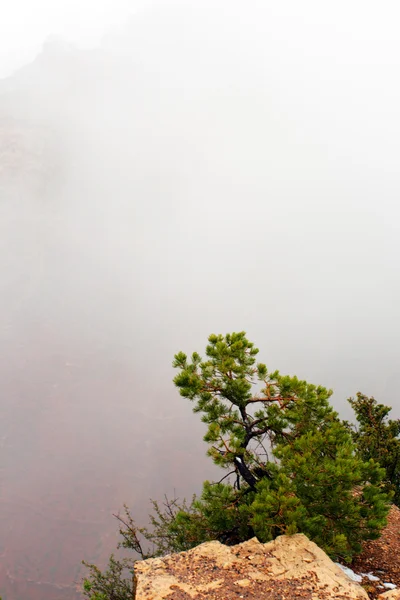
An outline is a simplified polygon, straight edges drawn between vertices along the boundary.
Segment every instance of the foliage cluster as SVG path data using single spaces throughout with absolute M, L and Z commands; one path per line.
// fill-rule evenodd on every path
M 259 350 L 241 333 L 209 336 L 205 359 L 195 352 L 189 357 L 181 351 L 175 356 L 173 364 L 178 372 L 174 381 L 182 396 L 192 402 L 194 412 L 199 413 L 206 426 L 205 440 L 208 445 L 208 455 L 225 473 L 219 482 L 204 482 L 202 494 L 188 503 L 166 498 L 163 506 L 154 501 L 149 529 L 138 527 L 126 506 L 124 516 L 118 515 L 123 547 L 131 549 L 142 558 L 185 550 L 203 542 L 216 539 L 227 544 L 234 544 L 256 536 L 264 543 L 281 534 L 304 533 L 335 559 L 349 561 L 360 551 L 364 540 L 377 538 L 385 523 L 391 497 L 399 498 L 400 422 L 387 420 L 389 409 L 360 394 L 350 400 L 359 423 L 358 429 L 341 420 L 329 402 L 332 391 L 275 371 L 269 372 L 265 364 L 255 361 Z M 125 600 L 129 595 L 118 579 L 122 571 L 113 557 L 105 576 L 92 565 L 83 591 L 90 600 L 102 600 L 109 581 L 114 580 L 116 592 L 106 598 Z
M 352 437 L 358 452 L 363 461 L 376 460 L 385 471 L 384 482 L 384 489 L 393 496 L 393 502 L 400 507 L 400 419 L 394 420 L 388 418 L 391 408 L 379 403 L 372 397 L 370 398 L 358 392 L 356 398 L 350 398 L 349 401 L 356 415 L 358 426 L 350 426 Z

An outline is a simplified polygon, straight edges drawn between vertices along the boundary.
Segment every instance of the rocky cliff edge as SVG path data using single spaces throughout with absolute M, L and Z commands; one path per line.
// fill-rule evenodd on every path
M 269 543 L 262 544 L 256 538 L 230 548 L 216 541 L 205 543 L 191 550 L 179 554 L 138 562 L 135 568 L 135 600 L 184 600 L 273 599 L 352 599 L 367 600 L 368 596 L 362 587 L 353 581 L 315 544 L 302 534 L 290 536 L 281 536 Z

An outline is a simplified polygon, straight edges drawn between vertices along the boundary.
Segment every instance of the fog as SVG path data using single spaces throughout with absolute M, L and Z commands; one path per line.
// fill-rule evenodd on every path
M 10 53 L 0 64 L 4 79 L 0 81 L 0 300 L 2 411 L 1 420 L 2 460 L 0 588 L 6 600 L 72 598 L 71 582 L 80 577 L 80 559 L 103 561 L 117 541 L 112 514 L 126 502 L 144 519 L 149 496 L 160 499 L 165 492 L 183 497 L 199 490 L 202 480 L 216 474 L 205 455 L 201 425 L 172 385 L 172 357 L 178 350 L 203 352 L 208 334 L 245 330 L 260 349 L 260 359 L 269 366 L 334 389 L 333 403 L 345 419 L 351 417 L 346 399 L 359 390 L 393 406 L 393 416 L 399 417 L 398 384 L 400 278 L 399 193 L 400 88 L 396 74 L 400 64 L 397 4 L 348 1 L 329 6 L 314 1 L 278 3 L 198 0 L 131 3 L 84 3 L 80 19 L 73 1 L 68 16 L 33 0 L 23 35 L 19 13 L 27 7 L 21 2 L 7 10 L 14 25 L 0 43 Z

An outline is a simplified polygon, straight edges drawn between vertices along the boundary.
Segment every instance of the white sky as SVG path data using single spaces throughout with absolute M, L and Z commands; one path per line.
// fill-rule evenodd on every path
M 7 76 L 15 69 L 34 58 L 46 38 L 51 35 L 58 35 L 81 45 L 89 45 L 96 44 L 104 31 L 124 21 L 128 15 L 134 13 L 138 8 L 157 2 L 162 5 L 167 0 L 14 0 L 8 3 L 4 0 L 0 0 L 0 77 Z M 267 18 L 282 19 L 290 26 L 290 20 L 294 25 L 299 21 L 308 26 L 316 26 L 320 28 L 321 43 L 323 47 L 325 34 L 333 30 L 342 34 L 345 41 L 351 39 L 354 43 L 362 46 L 366 43 L 382 45 L 398 42 L 398 25 L 400 17 L 400 4 L 395 0 L 382 0 L 378 3 L 374 0 L 338 0 L 334 2 L 321 2 L 321 0 L 282 0 L 277 2 L 254 0 L 243 0 L 243 16 L 257 6 L 262 6 Z M 180 0 L 181 3 L 190 5 L 191 0 Z M 215 6 L 219 5 L 221 0 L 215 0 Z M 393 57 L 395 63 L 399 57 Z
M 4 0 L 0 0 L 0 77 L 7 76 L 15 69 L 32 60 L 40 49 L 43 42 L 49 35 L 59 35 L 70 41 L 85 45 L 96 44 L 105 30 L 116 25 L 136 10 L 138 4 L 137 0 L 14 0 L 8 3 Z
M 131 279 L 131 253 L 119 254 L 119 227 L 132 226 L 129 218 L 121 220 L 110 198 L 130 206 L 133 198 L 145 198 L 135 204 L 144 239 L 150 241 L 137 270 L 143 269 L 143 323 L 179 319 L 179 336 L 165 354 L 169 356 L 182 346 L 181 331 L 192 332 L 195 322 L 201 334 L 241 328 L 258 333 L 257 344 L 275 338 L 273 362 L 285 372 L 295 372 L 338 389 L 343 398 L 358 389 L 376 395 L 397 367 L 400 350 L 400 286 L 398 258 L 400 254 L 400 80 L 400 2 L 389 0 L 207 0 L 15 0 L 0 12 L 0 72 L 3 76 L 36 54 L 46 37 L 56 34 L 81 44 L 96 44 L 105 29 L 112 29 L 141 7 L 156 4 L 132 33 L 132 52 L 136 53 L 140 84 L 118 79 L 97 97 L 90 89 L 77 90 L 76 99 L 48 99 L 46 87 L 32 86 L 47 116 L 48 107 L 63 132 L 63 109 L 73 123 L 67 139 L 77 140 L 73 163 L 81 164 L 91 193 L 69 190 L 68 208 L 80 202 L 91 223 L 100 196 L 110 214 L 106 236 L 113 240 L 112 218 L 116 220 L 114 242 L 92 241 L 84 230 L 82 246 L 93 244 L 93 256 L 107 262 L 115 246 L 115 264 L 127 261 L 120 287 L 127 299 L 125 318 L 129 323 L 138 294 L 125 282 Z M 153 244 L 149 232 L 158 228 L 161 241 L 165 230 L 161 217 L 148 228 L 150 206 L 169 207 L 169 201 L 180 216 L 169 219 L 175 233 L 171 242 Z M 179 268 L 180 246 L 191 249 L 195 267 L 182 277 Z M 160 309 L 164 289 L 175 302 L 167 316 Z M 181 315 L 196 310 L 203 316 L 181 326 Z M 181 5 L 196 8 L 194 21 L 182 16 Z M 216 270 L 215 285 L 204 290 L 203 280 Z M 268 293 L 268 277 L 274 282 L 279 295 Z M 98 310 L 100 322 L 117 311 Z M 267 283 L 254 290 L 263 272 L 268 274 Z M 87 132 L 86 146 L 81 144 L 82 130 Z M 32 94 L 26 94 L 26 104 L 32 106 Z M 246 216 L 241 215 L 243 198 L 246 202 Z M 153 294 L 154 281 L 163 290 Z M 159 269 L 160 255 L 168 267 Z M 203 211 L 196 212 L 200 197 Z M 244 282 L 238 294 L 237 281 Z M 166 276 L 162 287 L 160 272 Z M 159 346 L 159 330 L 154 326 Z

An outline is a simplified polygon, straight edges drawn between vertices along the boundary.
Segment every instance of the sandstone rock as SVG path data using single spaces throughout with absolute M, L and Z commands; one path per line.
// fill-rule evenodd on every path
M 378 596 L 378 600 L 400 600 L 400 589 L 398 588 L 396 589 L 390 590 L 381 594 Z
M 349 579 L 338 566 L 334 564 L 324 552 L 304 535 L 299 534 L 291 536 L 281 536 L 272 542 L 263 545 L 255 538 L 231 548 L 215 541 L 203 544 L 187 552 L 155 559 L 138 562 L 135 567 L 136 600 L 159 600 L 163 599 L 176 600 L 213 600 L 278 598 L 323 599 L 334 598 L 367 600 L 368 596 L 361 586 Z

